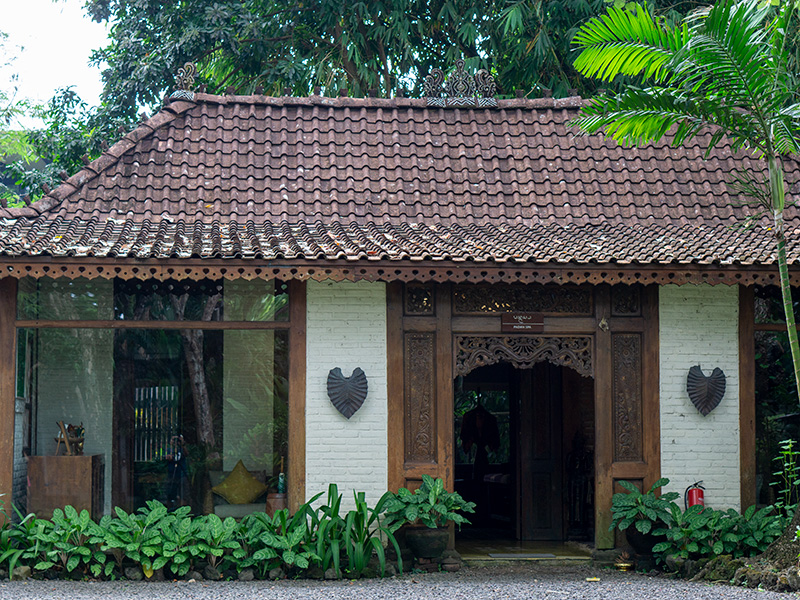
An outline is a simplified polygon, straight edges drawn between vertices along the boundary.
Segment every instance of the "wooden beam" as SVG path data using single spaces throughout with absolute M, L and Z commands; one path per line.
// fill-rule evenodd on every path
M 661 434 L 660 427 L 660 344 L 659 319 L 658 286 L 652 285 L 645 288 L 642 295 L 642 312 L 644 319 L 642 358 L 642 405 L 644 456 L 647 467 L 643 485 L 648 489 L 659 479 L 661 474 L 660 465 Z
M 613 494 L 613 478 L 611 473 L 614 443 L 613 436 L 613 403 L 612 392 L 613 368 L 611 332 L 607 326 L 599 327 L 601 320 L 610 316 L 610 288 L 606 286 L 598 286 L 596 294 L 596 316 L 598 323 L 595 336 L 595 434 L 596 438 L 595 459 L 595 544 L 598 549 L 612 548 L 615 542 L 613 532 L 608 532 L 611 521 L 610 507 Z
M 752 286 L 739 286 L 739 395 L 740 439 L 740 489 L 741 511 L 756 503 L 756 433 L 755 372 L 754 291 Z
M 399 282 L 392 282 L 387 285 L 387 348 L 388 424 L 388 486 L 391 492 L 405 486 L 404 467 L 404 406 L 403 323 L 403 284 Z
M 437 427 L 438 447 L 438 462 L 439 476 L 443 479 L 447 489 L 453 492 L 455 476 L 454 449 L 454 392 L 453 369 L 453 344 L 451 324 L 451 285 L 444 284 L 436 287 L 436 317 L 437 325 L 435 359 Z
M 13 484 L 15 412 L 16 329 L 15 325 L 16 311 L 17 279 L 7 277 L 0 280 L 0 494 L 2 494 L 6 509 L 10 510 L 13 499 Z M 0 515 L 0 523 L 9 515 Z
M 15 325 L 20 328 L 43 328 L 66 329 L 84 328 L 91 329 L 148 329 L 171 330 L 196 329 L 207 330 L 277 330 L 290 328 L 289 322 L 275 321 L 264 322 L 260 321 L 170 321 L 146 320 L 139 321 L 127 320 L 66 320 L 62 321 L 50 320 L 18 320 Z
M 290 318 L 289 363 L 290 367 L 289 382 L 289 439 L 288 497 L 290 510 L 294 512 L 305 500 L 305 463 L 306 431 L 305 427 L 306 393 L 306 311 L 307 299 L 305 282 L 293 281 L 290 284 Z

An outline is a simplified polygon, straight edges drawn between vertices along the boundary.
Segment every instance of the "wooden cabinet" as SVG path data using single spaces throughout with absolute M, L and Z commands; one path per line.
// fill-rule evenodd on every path
M 85 455 L 83 456 L 29 456 L 28 461 L 28 472 L 27 509 L 38 517 L 51 518 L 54 509 L 71 505 L 79 511 L 85 509 L 89 511 L 93 518 L 98 519 L 102 516 L 104 480 L 103 455 Z

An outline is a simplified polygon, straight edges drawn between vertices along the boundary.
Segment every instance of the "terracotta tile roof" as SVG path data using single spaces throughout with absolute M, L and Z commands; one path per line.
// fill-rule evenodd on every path
M 32 207 L 0 211 L 0 253 L 10 256 L 80 256 L 150 258 L 193 257 L 277 259 L 432 260 L 515 262 L 761 264 L 773 262 L 772 242 L 763 220 L 750 230 L 734 227 L 750 211 L 730 195 L 726 182 L 739 164 L 753 162 L 722 147 L 705 161 L 703 137 L 684 149 L 661 144 L 640 149 L 623 147 L 596 136 L 580 137 L 567 125 L 577 114 L 581 99 L 501 100 L 497 109 L 429 109 L 423 100 L 234 97 L 197 94 L 195 102 L 174 101 Z M 800 182 L 800 168 L 793 162 L 787 180 Z M 800 229 L 800 220 L 793 208 L 788 216 L 791 229 Z M 789 249 L 792 261 L 800 261 L 800 241 Z

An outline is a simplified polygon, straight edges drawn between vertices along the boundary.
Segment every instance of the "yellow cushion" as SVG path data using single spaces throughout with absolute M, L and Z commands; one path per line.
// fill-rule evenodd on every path
M 222 497 L 230 504 L 247 504 L 252 502 L 267 491 L 267 486 L 252 475 L 244 466 L 241 460 L 240 460 L 229 475 L 218 485 L 213 487 L 212 491 Z

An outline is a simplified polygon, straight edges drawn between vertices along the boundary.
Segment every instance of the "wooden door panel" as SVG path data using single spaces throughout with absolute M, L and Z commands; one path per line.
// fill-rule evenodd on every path
M 452 337 L 450 327 L 450 286 L 415 286 L 410 293 L 404 293 L 403 284 L 389 284 L 387 291 L 387 329 L 389 364 L 388 384 L 389 392 L 389 486 L 392 491 L 404 486 L 412 489 L 419 487 L 423 473 L 442 478 L 449 490 L 453 485 L 452 454 L 453 418 L 452 357 Z
M 523 384 L 519 387 L 523 392 L 520 398 L 520 462 L 518 466 L 523 500 L 519 517 L 521 540 L 559 540 L 563 538 L 562 507 L 562 494 L 561 385 L 560 368 L 548 363 L 539 363 L 529 370 L 518 371 Z

